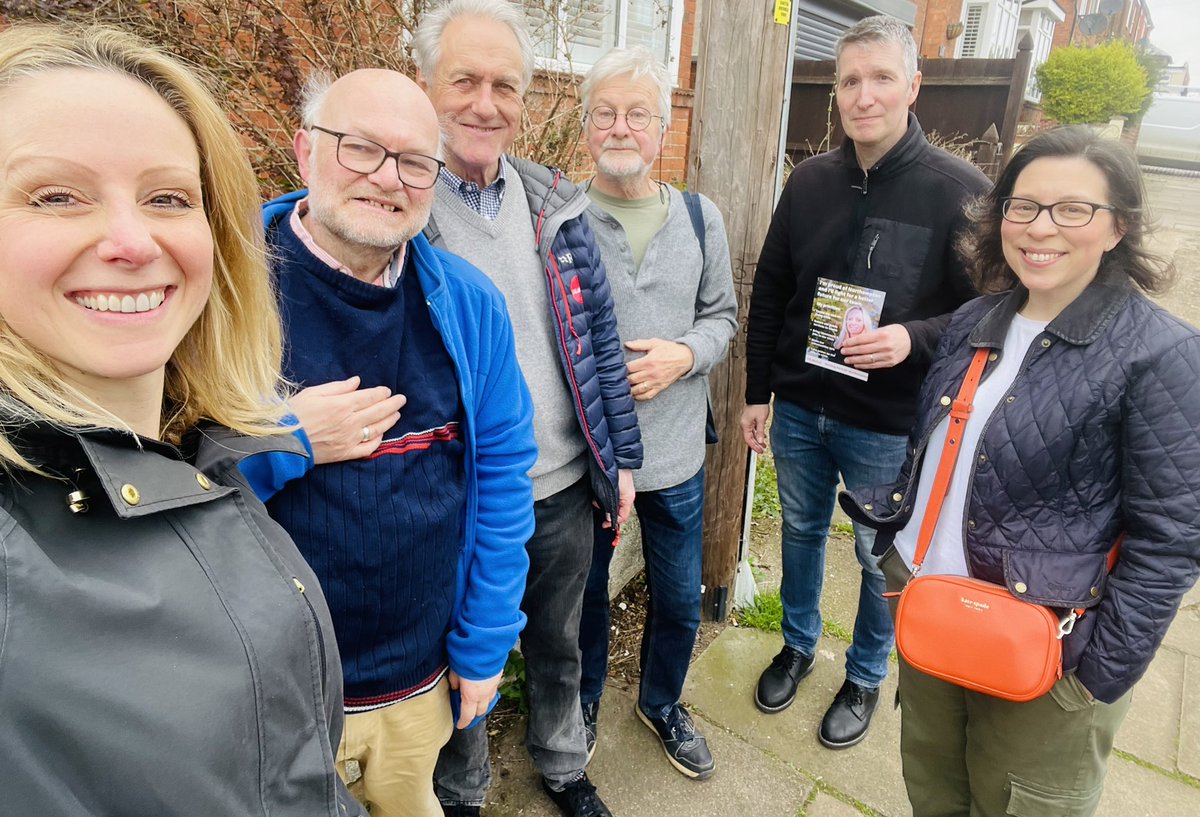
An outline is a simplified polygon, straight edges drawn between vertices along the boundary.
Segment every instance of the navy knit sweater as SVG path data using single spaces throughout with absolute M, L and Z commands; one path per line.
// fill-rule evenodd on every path
M 462 538 L 466 487 L 460 426 L 462 411 L 451 358 L 432 323 L 416 274 L 408 269 L 393 290 L 365 283 L 323 264 L 298 239 L 286 218 L 267 236 L 276 254 L 275 268 L 286 336 L 284 374 L 302 387 L 360 375 L 363 387 L 384 385 L 409 397 L 400 419 L 371 458 L 317 466 L 305 478 L 292 481 L 267 504 L 271 515 L 290 533 L 319 578 L 332 613 L 343 666 L 347 708 L 367 708 L 396 701 L 418 689 L 446 664 L 445 642 L 455 598 L 455 572 Z

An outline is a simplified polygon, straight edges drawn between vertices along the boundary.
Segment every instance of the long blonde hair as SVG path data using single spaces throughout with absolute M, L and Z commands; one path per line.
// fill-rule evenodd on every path
M 178 60 L 130 34 L 106 26 L 18 25 L 0 33 L 0 91 L 25 78 L 60 69 L 83 69 L 110 72 L 140 81 L 167 102 L 189 127 L 198 148 L 204 205 L 214 242 L 213 286 L 205 308 L 166 364 L 162 429 L 162 439 L 174 442 L 204 418 L 249 435 L 278 433 L 281 414 L 281 333 L 277 304 L 268 272 L 255 177 L 239 137 L 201 80 Z M 14 333 L 0 315 L 0 393 L 24 405 L 9 408 L 70 427 L 127 427 L 122 422 L 63 381 L 52 362 Z M 0 432 L 0 466 L 31 467 Z

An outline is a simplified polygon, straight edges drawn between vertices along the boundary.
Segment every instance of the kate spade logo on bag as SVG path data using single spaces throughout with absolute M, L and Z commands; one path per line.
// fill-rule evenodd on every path
M 990 609 L 990 605 L 986 602 L 967 598 L 960 596 L 960 601 L 966 609 L 977 612 L 983 612 Z

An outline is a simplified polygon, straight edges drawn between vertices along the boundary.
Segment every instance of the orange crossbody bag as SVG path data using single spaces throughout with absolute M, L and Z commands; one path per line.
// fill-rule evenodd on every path
M 1060 619 L 1047 607 L 1018 599 L 1003 586 L 967 577 L 944 575 L 919 576 L 920 569 L 928 550 L 961 445 L 962 434 L 989 351 L 981 348 L 975 355 L 951 409 L 949 427 L 929 501 L 921 526 L 910 579 L 900 594 L 895 624 L 896 646 L 906 662 L 923 673 L 978 692 L 1021 703 L 1044 695 L 1062 675 L 1062 638 L 1070 633 L 1076 619 L 1085 612 L 1079 607 Z M 1108 570 L 1114 566 L 1120 546 L 1120 538 L 1109 552 Z

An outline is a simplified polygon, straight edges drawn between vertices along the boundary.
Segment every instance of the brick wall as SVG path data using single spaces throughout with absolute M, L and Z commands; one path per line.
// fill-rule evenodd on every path
M 923 58 L 953 58 L 957 44 L 957 39 L 947 40 L 946 33 L 948 25 L 961 21 L 963 0 L 917 0 L 914 35 L 918 45 L 919 56 Z M 945 49 L 940 54 L 939 49 Z

